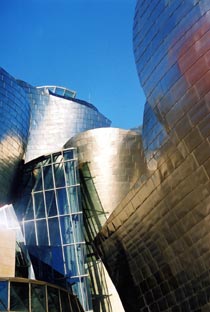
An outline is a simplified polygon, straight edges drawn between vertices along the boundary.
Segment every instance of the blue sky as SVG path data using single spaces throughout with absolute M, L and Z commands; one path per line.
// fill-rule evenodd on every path
M 133 53 L 132 36 L 133 19 L 136 0 L 0 0 L 0 26 L 1 32 L 0 66 L 14 76 L 36 86 L 45 85 L 54 85 L 63 86 L 77 91 L 77 98 L 89 101 L 93 104 L 107 117 L 112 121 L 112 126 L 128 129 L 141 124 L 145 98 L 138 79 Z

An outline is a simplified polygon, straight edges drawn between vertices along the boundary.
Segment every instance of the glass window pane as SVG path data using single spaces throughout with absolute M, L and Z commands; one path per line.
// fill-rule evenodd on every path
M 62 311 L 69 312 L 71 312 L 69 301 L 69 297 L 67 292 L 61 291 L 60 290 L 61 301 Z
M 76 242 L 80 242 L 84 241 L 83 232 L 83 218 L 81 214 L 80 215 L 74 214 L 76 215 L 72 215 L 72 222 L 74 234 L 75 240 Z
M 58 312 L 60 311 L 59 300 L 58 290 L 54 288 L 50 287 L 47 287 L 48 291 L 48 310 L 51 312 Z
M 85 268 L 84 264 L 85 258 L 85 245 L 83 244 L 77 244 L 76 247 L 77 259 L 79 267 L 79 271 L 80 275 L 86 274 L 85 273 Z
M 37 279 L 50 282 L 50 283 L 54 283 L 54 273 L 52 268 L 53 258 L 50 246 L 27 246 L 33 265 L 34 272 Z
M 53 219 L 48 219 L 49 227 L 50 239 L 51 245 L 60 245 L 61 243 L 60 237 L 59 226 L 58 218 L 51 218 Z
M 63 96 L 64 94 L 65 89 L 57 87 L 56 86 L 55 92 L 58 96 L 59 95 Z
M 51 159 L 50 155 L 48 156 L 40 162 L 40 165 L 44 166 L 43 167 L 47 165 L 51 164 Z
M 61 152 L 57 152 L 59 153 L 54 153 L 53 156 L 53 163 L 60 163 L 63 159 Z
M 45 312 L 46 311 L 46 307 L 45 290 L 45 286 L 33 284 L 32 282 L 31 287 L 31 308 L 32 312 L 37 312 L 37 311 L 41 312 Z
M 64 251 L 66 266 L 67 270 L 67 274 L 70 274 L 70 276 L 76 276 L 78 275 L 77 262 L 75 251 L 75 247 L 74 245 L 72 246 L 64 246 Z
M 33 171 L 33 176 L 35 180 L 34 191 L 39 191 L 43 189 L 42 182 L 42 177 L 41 168 L 35 168 Z
M 24 223 L 25 237 L 26 241 L 26 245 L 36 245 L 36 243 L 35 228 L 34 221 L 28 221 L 30 222 L 26 222 Z
M 52 168 L 52 166 L 50 165 L 48 166 L 43 167 L 44 179 L 44 188 L 45 190 L 49 189 L 53 189 L 54 188 L 53 183 Z
M 66 244 L 68 244 L 74 242 L 73 237 L 73 229 L 71 225 L 71 223 L 70 216 L 64 216 L 66 217 L 62 217 L 60 218 L 61 226 L 61 230 L 63 239 L 63 243 Z
M 39 245 L 44 246 L 49 244 L 48 240 L 48 236 L 47 229 L 46 220 L 39 220 L 36 222 L 37 228 L 38 244 Z
M 55 271 L 60 274 L 64 276 L 65 273 L 64 262 L 62 251 L 62 247 L 60 246 L 51 246 L 52 260 L 52 266 Z M 57 277 L 59 278 L 61 282 L 61 276 Z
M 53 191 L 46 191 L 45 194 L 46 203 L 47 213 L 49 217 L 52 216 L 53 216 L 57 215 L 57 210 L 55 198 L 55 192 Z
M 75 297 L 71 297 L 71 301 L 72 311 L 80 311 L 80 309 L 77 303 L 77 301 Z
M 24 216 L 25 220 L 29 220 L 34 219 L 33 206 L 32 198 L 31 195 L 29 199 L 28 197 L 29 200 L 27 204 L 26 214 L 25 212 Z
M 59 212 L 61 215 L 64 214 L 68 214 L 69 212 L 69 210 L 67 198 L 66 189 L 64 188 L 62 189 L 56 190 L 57 198 L 57 200 Z
M 61 163 L 57 164 L 54 164 L 54 168 L 55 182 L 56 187 L 63 187 L 65 186 L 65 182 L 63 168 L 63 164 Z
M 75 161 L 67 161 L 69 162 L 65 162 L 65 167 L 66 179 L 66 183 L 68 186 L 73 185 L 77 184 L 76 183 L 75 174 Z
M 10 310 L 13 311 L 28 311 L 29 307 L 29 285 L 25 283 L 19 283 L 11 282 L 10 299 Z
M 63 151 L 64 159 L 65 160 L 69 160 L 74 158 L 74 150 L 65 150 L 67 151 Z
M 81 208 L 79 204 L 78 195 L 78 187 L 71 187 L 67 189 L 67 192 L 69 197 L 70 207 L 70 211 L 73 212 L 77 212 L 81 210 Z
M 1 281 L 0 284 L 0 311 L 8 310 L 8 282 L 6 281 Z
M 74 97 L 74 92 L 72 92 L 69 90 L 65 90 L 64 96 L 68 98 L 70 98 Z
M 41 218 L 45 217 L 45 212 L 44 199 L 43 192 L 39 192 L 41 193 L 34 193 L 34 200 L 35 210 L 35 214 L 36 218 Z

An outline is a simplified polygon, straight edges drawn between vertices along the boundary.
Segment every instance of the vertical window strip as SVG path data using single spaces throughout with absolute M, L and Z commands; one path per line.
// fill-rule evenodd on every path
M 43 190 L 44 204 L 45 214 L 46 222 L 47 232 L 48 238 L 48 242 L 49 246 L 51 244 L 50 239 L 49 229 L 48 218 L 46 203 L 45 190 L 44 174 L 43 166 L 44 168 L 43 164 L 41 167 L 42 179 Z M 51 169 L 53 169 L 52 167 Z M 52 164 L 52 161 L 51 162 Z
M 37 247 L 38 245 L 38 239 L 37 228 L 36 221 L 35 206 L 35 202 L 34 193 L 32 189 L 32 196 L 31 194 L 32 198 L 33 212 L 34 218 L 33 223 L 34 221 L 35 236 L 36 242 Z M 25 226 L 25 222 L 24 220 L 24 224 Z
M 72 228 L 74 244 L 73 246 L 74 246 L 76 262 L 77 269 L 78 275 L 81 276 L 80 268 L 78 258 L 77 245 L 76 240 L 75 233 L 73 225 L 72 215 L 70 213 L 70 220 Z M 83 307 L 85 307 L 87 302 L 88 302 L 87 298 L 84 298 L 84 294 L 82 284 L 81 279 L 79 276 L 79 284 L 81 296 L 82 302 Z M 67 192 L 67 196 L 68 204 L 70 208 L 70 212 L 72 213 L 71 207 L 70 204 L 69 192 Z M 66 182 L 66 174 L 65 165 L 64 168 L 64 172 L 65 184 Z M 78 199 L 77 197 L 77 210 L 79 210 L 78 203 L 79 205 Z M 82 227 L 81 230 L 83 230 Z M 78 193 L 77 196 L 78 198 Z M 84 258 L 83 261 L 84 263 Z
M 66 276 L 67 272 L 65 257 L 63 243 L 63 239 L 62 234 L 60 222 L 59 209 L 58 205 L 56 189 L 55 176 L 53 167 L 52 166 L 52 171 L 53 183 L 55 196 L 56 206 L 58 221 L 60 237 L 61 245 L 62 254 L 64 270 L 64 273 Z M 53 160 L 53 156 L 51 153 L 51 160 Z

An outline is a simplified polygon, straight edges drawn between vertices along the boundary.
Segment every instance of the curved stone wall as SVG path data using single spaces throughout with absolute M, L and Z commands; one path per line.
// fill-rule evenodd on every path
M 15 185 L 15 179 L 18 172 L 18 168 L 22 159 L 25 149 L 27 143 L 30 118 L 30 104 L 25 95 L 24 91 L 17 83 L 15 79 L 0 67 L 0 206 L 11 203 L 11 198 Z
M 44 154 L 47 154 L 61 149 L 67 140 L 78 133 L 89 129 L 101 127 L 109 127 L 111 122 L 105 117 L 92 105 L 86 102 L 72 98 L 71 100 L 60 96 L 54 95 L 48 92 L 47 88 L 35 88 L 19 80 L 20 85 L 24 88 L 31 102 L 31 121 L 29 138 L 27 147 L 25 160 L 27 162 Z
M 140 156 L 141 154 L 142 144 L 140 135 L 134 131 L 125 130 L 116 128 L 101 128 L 87 131 L 76 135 L 65 144 L 65 148 L 72 147 L 77 147 L 78 151 L 78 160 L 81 170 L 83 165 L 87 164 L 93 183 L 104 211 L 107 217 L 110 214 L 123 198 L 139 177 L 145 165 Z
M 97 242 L 98 248 L 112 278 L 114 280 L 121 297 L 126 311 L 208 311 L 210 307 L 210 247 L 209 243 L 210 233 L 210 114 L 210 1 L 179 0 L 173 1 L 168 0 L 148 1 L 138 0 L 134 23 L 134 49 L 138 73 L 147 99 L 145 107 L 142 136 L 145 156 L 147 165 L 141 185 L 134 188 L 121 203 L 110 217 L 100 234 Z

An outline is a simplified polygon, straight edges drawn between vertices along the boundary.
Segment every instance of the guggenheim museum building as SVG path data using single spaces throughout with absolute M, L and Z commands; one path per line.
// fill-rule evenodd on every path
M 0 67 L 0 311 L 61 312 L 210 312 L 210 0 L 137 0 L 133 28 L 133 48 L 138 76 L 146 97 L 142 127 L 132 130 L 128 130 L 110 127 L 111 121 L 98 111 L 94 105 L 78 98 L 75 91 L 59 86 L 42 86 L 36 87 L 15 78 Z

